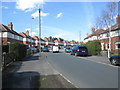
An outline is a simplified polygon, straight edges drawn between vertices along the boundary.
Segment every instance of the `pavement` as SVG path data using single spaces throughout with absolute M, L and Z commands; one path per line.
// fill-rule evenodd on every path
M 7 69 L 3 71 L 2 75 L 3 77 L 1 78 L 3 78 L 2 82 L 3 84 L 3 88 L 32 88 L 33 86 L 31 84 L 32 77 L 36 76 L 45 75 L 54 75 L 59 73 L 57 72 L 56 72 L 46 60 L 46 59 L 45 55 L 42 55 L 40 59 L 39 56 L 39 54 L 38 53 L 31 56 L 26 58 L 22 61 L 19 61 L 15 62 L 6 68 Z
M 3 86 L 2 84 L 3 89 L 10 88 L 37 88 L 35 87 L 40 88 L 40 86 L 43 88 L 47 88 L 47 84 L 48 85 L 49 89 L 50 87 L 54 88 L 55 87 L 61 87 L 61 88 L 65 87 L 70 88 L 68 87 L 72 87 L 76 88 L 73 85 L 68 82 L 48 63 L 47 59 L 48 57 L 44 54 L 42 52 L 40 56 L 38 52 L 37 54 L 35 54 L 31 56 L 25 58 L 21 61 L 17 61 L 13 63 L 4 70 L 2 74 L 2 80 Z M 48 78 L 49 79 L 45 79 L 44 81 L 44 78 Z M 41 80 L 42 79 L 41 83 L 39 80 L 39 79 Z M 53 77 L 51 78 L 48 77 Z M 51 81 L 53 80 L 54 82 Z M 54 84 L 55 82 L 55 86 Z M 47 83 L 46 81 L 47 80 Z M 51 85 L 53 86 L 50 86 Z

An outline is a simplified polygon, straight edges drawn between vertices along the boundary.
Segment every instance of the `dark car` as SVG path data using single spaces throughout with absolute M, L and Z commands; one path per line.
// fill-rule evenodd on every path
M 80 55 L 84 56 L 88 56 L 88 49 L 84 46 L 74 46 L 71 51 L 71 55 L 75 55 L 76 56 Z
M 42 52 L 49 52 L 49 51 L 48 47 L 46 47 L 42 49 Z
M 115 56 L 111 56 L 109 59 L 112 65 L 120 65 L 120 55 L 113 55 Z
M 70 47 L 66 47 L 65 50 L 66 53 L 70 53 L 71 52 L 71 48 Z

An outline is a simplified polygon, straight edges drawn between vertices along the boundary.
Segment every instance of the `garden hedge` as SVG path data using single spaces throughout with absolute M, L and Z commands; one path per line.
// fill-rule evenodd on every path
M 85 46 L 89 49 L 88 50 L 89 55 L 99 55 L 101 50 L 101 43 L 98 41 L 90 41 L 85 44 L 81 44 L 80 46 Z
M 18 43 L 14 42 L 16 43 L 9 44 L 9 53 L 14 53 L 17 61 L 18 60 L 19 60 L 25 57 L 26 56 L 27 46 L 23 44 Z

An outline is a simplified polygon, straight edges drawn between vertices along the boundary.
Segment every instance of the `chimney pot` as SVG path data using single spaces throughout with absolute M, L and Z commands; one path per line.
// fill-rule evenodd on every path
M 8 23 L 8 28 L 11 30 L 13 30 L 13 25 L 11 21 L 9 25 Z
M 27 29 L 26 33 L 27 37 L 29 35 L 29 31 Z
M 120 25 L 120 15 L 117 15 L 116 18 L 116 24 L 119 25 Z
M 95 31 L 95 28 L 92 28 L 92 35 Z

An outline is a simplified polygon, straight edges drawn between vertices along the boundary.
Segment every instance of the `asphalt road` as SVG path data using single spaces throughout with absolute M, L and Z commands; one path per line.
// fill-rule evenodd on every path
M 44 54 L 48 57 L 47 58 L 48 62 L 52 65 L 55 70 L 56 70 L 64 76 L 71 82 L 76 86 L 80 88 L 118 88 L 118 67 L 114 67 L 100 63 L 99 63 L 92 61 L 86 60 L 82 58 L 80 58 L 67 54 L 60 52 L 62 53 L 55 53 L 49 52 Z

